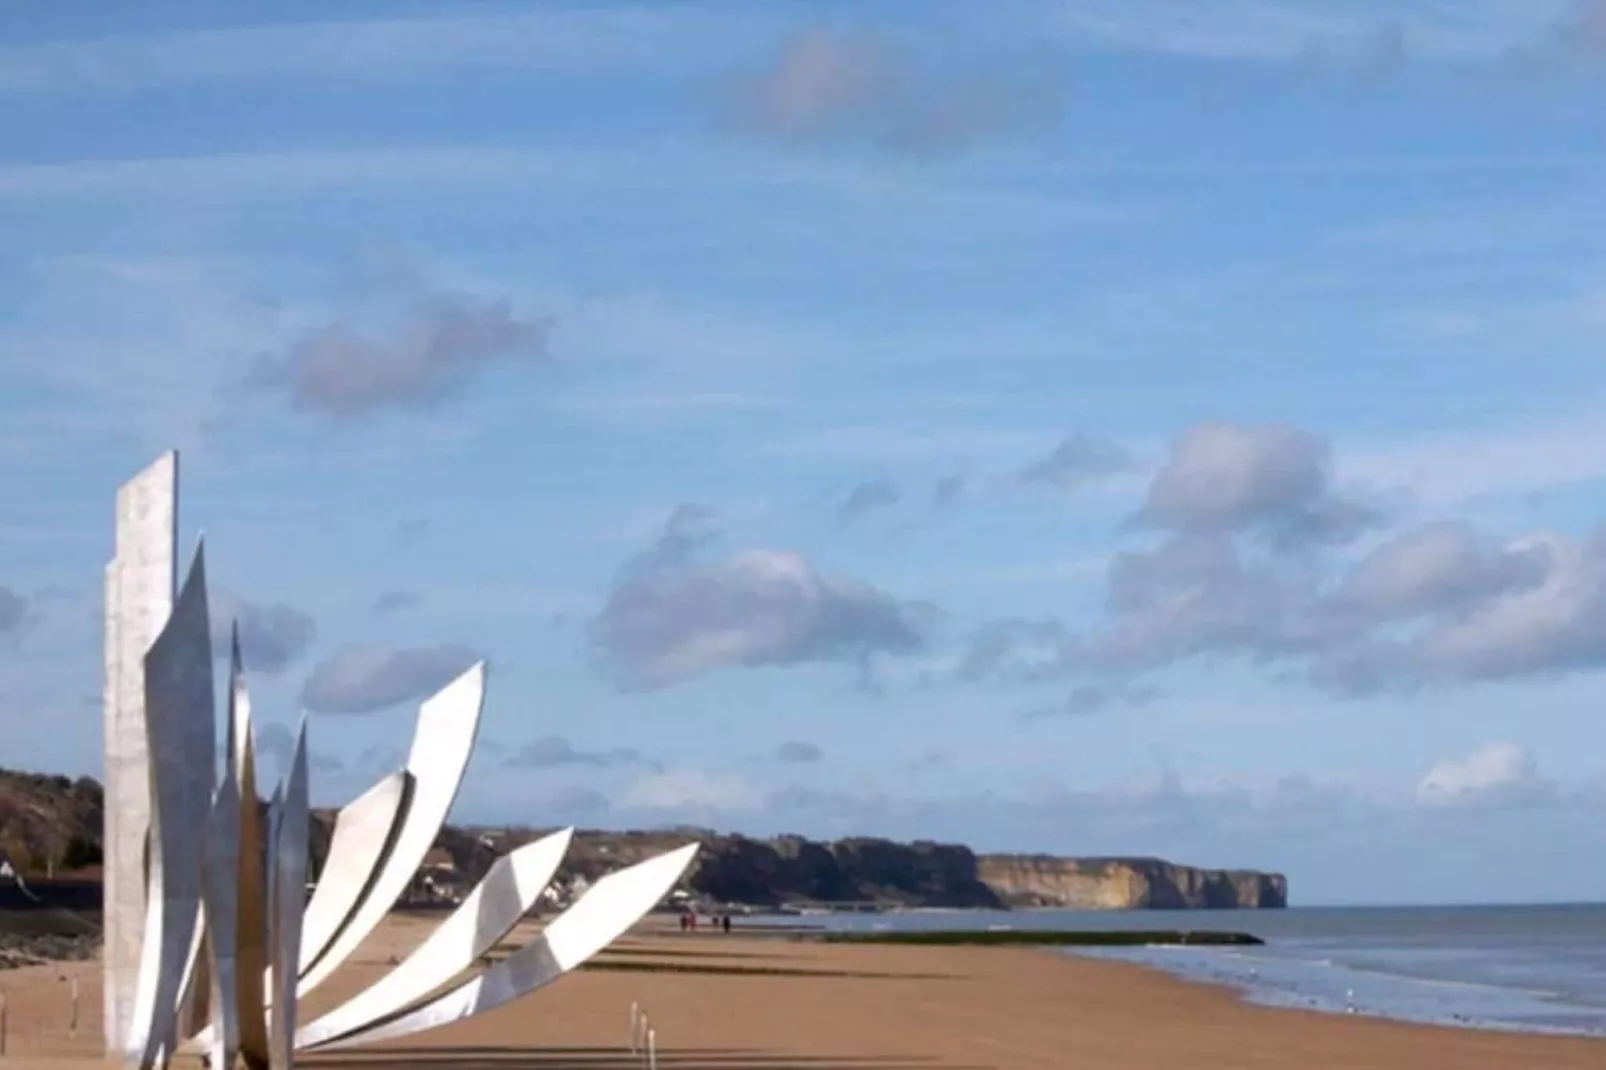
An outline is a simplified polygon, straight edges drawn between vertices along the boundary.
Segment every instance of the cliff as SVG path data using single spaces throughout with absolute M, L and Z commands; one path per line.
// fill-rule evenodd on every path
M 818 903 L 855 903 L 939 907 L 995 907 L 1001 905 L 998 895 L 978 878 L 975 854 L 965 847 L 927 842 L 904 844 L 865 837 L 818 843 L 794 835 L 761 841 L 738 836 L 713 836 L 703 839 L 698 862 L 687 883 L 690 889 L 715 901 L 774 906 L 789 902 Z
M 686 890 L 709 901 L 765 908 L 817 904 L 968 908 L 1055 907 L 1086 909 L 1281 907 L 1287 904 L 1286 880 L 1279 874 L 1194 868 L 1148 858 L 1069 858 L 1023 855 L 977 855 L 964 846 L 928 842 L 898 843 L 873 837 L 821 842 L 794 836 L 760 839 L 697 829 L 634 832 L 579 832 L 555 883 L 571 892 L 607 873 L 695 839 L 703 846 L 685 884 Z M 33 876 L 96 866 L 100 863 L 103 801 L 100 785 L 91 778 L 72 779 L 0 770 L 0 848 L 18 870 Z M 431 876 L 435 889 L 464 891 L 478 881 L 498 856 L 543 833 L 535 830 L 445 827 L 438 836 Z M 334 816 L 331 810 L 316 811 L 312 829 L 313 872 L 320 870 Z
M 1281 874 L 1196 868 L 1148 858 L 1072 858 L 1014 855 L 976 855 L 967 847 L 924 842 L 905 844 L 867 837 L 821 843 L 796 836 L 761 839 L 691 829 L 672 832 L 579 832 L 559 880 L 589 879 L 696 838 L 703 846 L 686 882 L 687 890 L 710 901 L 759 907 L 836 904 L 963 908 L 1046 907 L 1097 910 L 1156 909 L 1278 908 L 1287 906 L 1286 880 Z M 537 834 L 526 832 L 481 833 L 478 841 L 487 859 Z
M 0 852 L 18 871 L 38 873 L 100 865 L 103 816 L 103 793 L 100 783 L 86 776 L 74 780 L 67 777 L 0 770 Z
M 992 855 L 979 858 L 979 877 L 1010 907 L 1053 907 L 1088 910 L 1279 908 L 1287 906 L 1287 883 L 1284 875 L 1242 870 L 1199 869 L 1152 858 L 1066 858 L 1038 855 Z

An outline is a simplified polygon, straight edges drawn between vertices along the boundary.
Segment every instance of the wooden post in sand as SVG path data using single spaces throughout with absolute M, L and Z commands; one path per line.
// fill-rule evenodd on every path
M 4 994 L 0 994 L 0 1056 L 6 1055 L 7 1039 L 7 1009 L 6 998 Z
M 655 1029 L 647 1029 L 647 1064 L 648 1070 L 657 1070 L 656 1041 Z
M 633 1002 L 630 1005 L 630 1055 L 636 1054 L 636 1028 L 641 1022 L 641 1004 Z
M 70 981 L 71 989 L 70 996 L 71 1002 L 69 1026 L 69 1036 L 73 1038 L 77 1036 L 79 1024 L 79 980 L 75 977 Z

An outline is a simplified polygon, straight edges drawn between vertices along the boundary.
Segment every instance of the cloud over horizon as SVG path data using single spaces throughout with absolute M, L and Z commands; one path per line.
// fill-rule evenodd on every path
M 1145 549 L 1117 549 L 1107 561 L 1103 618 L 1080 628 L 1056 617 L 998 619 L 973 629 L 957 659 L 956 679 L 1036 682 L 1087 673 L 1143 674 L 1198 659 L 1236 659 L 1273 669 L 1299 668 L 1319 690 L 1350 698 L 1421 687 L 1551 675 L 1606 666 L 1606 538 L 1598 533 L 1581 540 L 1547 532 L 1501 542 L 1465 519 L 1432 519 L 1391 529 L 1384 514 L 1333 484 L 1331 449 L 1323 437 L 1290 426 L 1209 423 L 1184 431 L 1146 489 L 1139 522 L 1159 530 L 1160 541 Z M 1352 549 L 1363 536 L 1370 536 L 1363 553 Z
M 8 587 L 0 585 L 0 635 L 14 635 L 21 631 L 29 617 L 30 603 L 28 599 Z
M 839 519 L 845 524 L 860 520 L 871 514 L 894 506 L 902 500 L 902 493 L 885 478 L 867 481 L 856 486 L 843 501 L 838 511 Z
M 375 712 L 427 696 L 442 688 L 482 659 L 473 651 L 460 645 L 396 648 L 373 644 L 354 644 L 345 646 L 313 668 L 301 690 L 300 703 L 310 711 L 327 714 L 361 714 Z
M 590 639 L 608 672 L 624 686 L 649 690 L 666 687 L 722 668 L 793 665 L 830 662 L 859 664 L 876 655 L 904 656 L 925 649 L 928 607 L 898 599 L 866 583 L 823 576 L 799 553 L 773 550 L 745 550 L 708 564 L 704 551 L 715 539 L 706 510 L 683 505 L 669 520 L 652 545 L 624 571 L 589 625 Z
M 1416 790 L 1416 800 L 1426 806 L 1513 805 L 1530 804 L 1547 798 L 1555 787 L 1541 776 L 1532 754 L 1517 744 L 1498 740 L 1465 755 L 1436 763 L 1424 776 Z
M 1133 459 L 1129 452 L 1113 441 L 1078 432 L 1066 436 L 1050 454 L 1029 464 L 1020 471 L 1024 482 L 1046 485 L 1062 491 L 1073 491 L 1097 480 L 1127 471 L 1132 467 Z
M 1210 422 L 1189 427 L 1172 442 L 1169 456 L 1151 482 L 1137 519 L 1144 525 L 1180 535 L 1263 534 L 1282 541 L 1345 541 L 1380 522 L 1378 513 L 1333 486 L 1330 444 L 1322 436 L 1287 425 Z
M 212 631 L 211 641 L 215 658 L 225 661 L 229 660 L 234 628 L 238 629 L 243 664 L 247 672 L 275 675 L 283 672 L 306 653 L 317 637 L 316 623 L 310 615 L 289 605 L 257 603 L 240 597 L 225 588 L 212 587 L 209 592 L 209 615 Z
M 815 744 L 804 741 L 793 740 L 784 742 L 777 747 L 774 756 L 777 761 L 788 764 L 813 764 L 821 762 L 824 757 L 824 750 Z
M 578 749 L 568 740 L 558 736 L 546 736 L 518 748 L 503 758 L 504 767 L 512 769 L 547 769 L 578 766 L 599 769 L 643 763 L 643 758 L 639 751 L 628 747 L 614 747 L 603 750 L 589 751 Z

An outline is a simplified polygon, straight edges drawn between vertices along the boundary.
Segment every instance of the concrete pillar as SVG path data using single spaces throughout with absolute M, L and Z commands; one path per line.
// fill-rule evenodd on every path
M 105 782 L 104 877 L 104 1009 L 106 1052 L 121 1056 L 129 1033 L 140 967 L 141 938 L 146 912 L 146 857 L 151 808 L 143 659 L 169 618 L 175 594 L 178 454 L 169 451 L 119 489 L 116 502 L 115 555 L 106 572 L 104 726 Z

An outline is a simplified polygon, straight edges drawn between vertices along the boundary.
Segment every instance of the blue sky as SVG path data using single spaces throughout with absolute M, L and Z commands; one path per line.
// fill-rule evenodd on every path
M 1606 6 L 1600 3 L 1223 1 L 670 3 L 257 4 L 69 4 L 0 13 L 0 712 L 7 766 L 98 772 L 99 602 L 114 487 L 167 447 L 182 450 L 185 545 L 205 531 L 218 616 L 238 618 L 271 752 L 308 709 L 323 802 L 348 799 L 399 760 L 417 700 L 475 656 L 492 666 L 483 740 L 459 819 L 958 838 L 982 849 L 1137 854 L 1286 870 L 1300 902 L 1580 899 L 1606 895 L 1606 534 L 1606 231 Z

